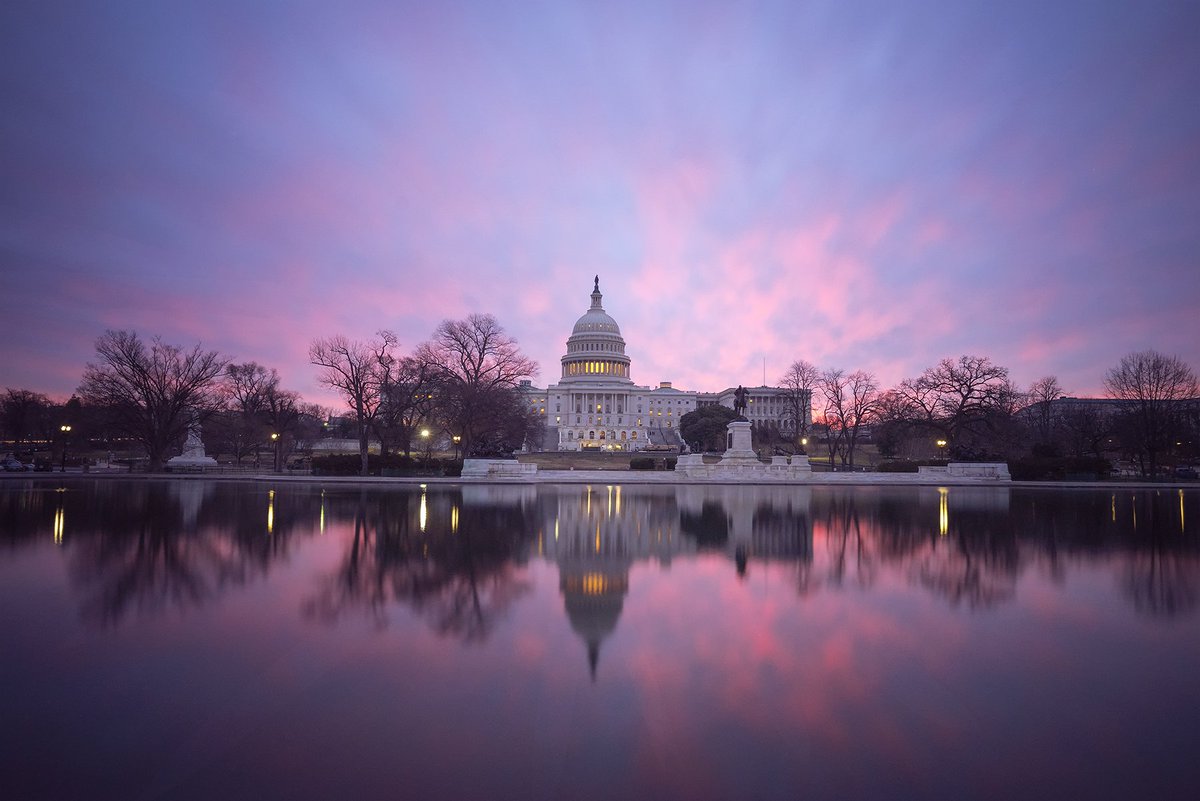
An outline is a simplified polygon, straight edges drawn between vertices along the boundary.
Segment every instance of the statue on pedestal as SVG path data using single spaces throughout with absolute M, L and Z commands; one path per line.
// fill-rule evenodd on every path
M 745 417 L 747 406 L 747 401 L 748 391 L 740 384 L 734 392 L 734 411 L 741 417 Z

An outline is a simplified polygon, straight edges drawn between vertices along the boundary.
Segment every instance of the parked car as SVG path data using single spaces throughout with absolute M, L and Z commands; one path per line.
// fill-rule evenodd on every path
M 1200 475 L 1194 467 L 1184 466 L 1180 466 L 1175 469 L 1175 478 L 1197 479 Z
M 10 457 L 0 460 L 0 468 L 7 472 L 24 472 L 33 470 L 33 465 L 24 463 L 14 458 Z

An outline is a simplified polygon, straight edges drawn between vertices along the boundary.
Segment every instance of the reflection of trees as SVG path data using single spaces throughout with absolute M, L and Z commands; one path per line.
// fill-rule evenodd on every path
M 846 581 L 848 567 L 853 564 L 855 578 L 860 586 L 869 587 L 874 581 L 876 564 L 872 552 L 874 543 L 868 542 L 863 529 L 860 505 L 855 502 L 854 493 L 838 492 L 831 495 L 825 503 L 815 505 L 814 513 L 825 524 L 827 556 L 829 560 L 827 576 L 831 585 L 840 586 Z
M 363 493 L 355 501 L 353 534 L 339 566 L 322 581 L 315 595 L 305 602 L 303 610 L 306 617 L 333 622 L 352 609 L 364 609 L 380 627 L 387 625 L 386 608 L 393 603 L 406 604 L 428 620 L 437 632 L 473 641 L 485 639 L 516 598 L 528 591 L 529 583 L 520 577 L 514 563 L 523 555 L 530 536 L 530 527 L 522 506 L 463 506 L 459 492 L 431 495 L 407 493 Z
M 680 533 L 694 538 L 699 549 L 724 549 L 729 539 L 729 516 L 720 503 L 704 501 L 698 514 L 685 509 L 680 510 L 679 521 Z
M 71 576 L 85 589 L 84 618 L 116 624 L 131 611 L 156 612 L 166 608 L 184 608 L 201 605 L 229 587 L 242 585 L 255 576 L 265 574 L 271 562 L 287 553 L 295 521 L 304 515 L 303 493 L 277 505 L 272 496 L 253 486 L 203 483 L 131 482 L 103 495 L 105 502 L 90 510 L 94 534 L 71 538 Z M 265 530 L 269 513 L 271 532 Z
M 269 565 L 287 551 L 295 523 L 312 517 L 302 492 L 275 510 L 270 536 L 264 531 L 270 499 L 265 491 L 253 486 L 196 481 L 65 481 L 61 492 L 52 484 L 35 485 L 22 498 L 0 492 L 0 516 L 20 524 L 11 529 L 14 543 L 54 540 L 65 549 L 70 577 L 83 594 L 82 615 L 86 620 L 115 625 L 132 612 L 153 613 L 168 608 L 188 608 L 210 600 L 225 590 L 266 572 Z
M 956 606 L 964 604 L 973 609 L 990 607 L 1013 598 L 1020 569 L 1020 550 L 1012 529 L 1007 520 L 992 513 L 969 510 L 955 510 L 950 516 L 951 524 L 945 538 L 926 550 L 917 560 L 915 574 L 918 582 Z
M 426 497 L 414 490 L 322 489 L 317 485 L 290 485 L 271 496 L 266 485 L 231 482 L 73 479 L 64 484 L 14 479 L 0 494 L 0 551 L 61 546 L 87 620 L 115 624 L 133 613 L 196 606 L 266 574 L 319 519 L 346 529 L 346 547 L 339 563 L 304 606 L 305 615 L 331 621 L 355 608 L 384 623 L 391 602 L 411 607 L 439 632 L 474 640 L 483 639 L 527 586 L 519 567 L 538 527 L 561 526 L 561 539 L 546 537 L 547 553 L 594 547 L 594 527 L 603 519 L 603 550 L 617 548 L 631 560 L 654 559 L 664 562 L 724 536 L 724 551 L 734 559 L 733 546 L 748 541 L 750 557 L 797 565 L 800 594 L 876 585 L 886 573 L 903 576 L 953 605 L 978 610 L 1011 600 L 1020 577 L 1031 568 L 1059 581 L 1081 566 L 1112 567 L 1121 592 L 1139 613 L 1168 617 L 1194 614 L 1200 605 L 1200 494 L 1150 490 L 970 490 L 952 487 L 944 497 L 933 487 L 816 488 L 799 504 L 792 489 L 726 492 L 703 486 L 668 494 L 660 490 L 574 497 L 567 504 L 553 488 L 523 488 L 521 495 L 492 494 L 430 491 Z M 942 500 L 947 514 L 943 533 L 939 518 Z
M 1136 550 L 1125 560 L 1119 580 L 1120 587 L 1139 613 L 1171 618 L 1192 612 L 1200 599 L 1200 555 L 1194 545 L 1189 550 L 1179 546 L 1189 540 L 1183 538 L 1182 525 L 1176 528 L 1172 506 L 1183 501 L 1172 494 L 1144 493 L 1143 515 L 1139 531 L 1143 533 L 1143 547 Z
M 1180 555 L 1165 548 L 1152 548 L 1146 551 L 1133 554 L 1126 562 L 1120 581 L 1121 587 L 1138 612 L 1163 617 L 1176 617 L 1193 611 L 1196 607 L 1200 592 L 1200 560 L 1193 556 Z

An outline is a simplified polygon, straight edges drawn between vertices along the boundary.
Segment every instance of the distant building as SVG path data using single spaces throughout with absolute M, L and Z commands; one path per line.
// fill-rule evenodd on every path
M 529 403 L 547 422 L 543 449 L 566 451 L 595 450 L 639 451 L 650 446 L 679 446 L 681 442 L 677 432 L 679 417 L 701 406 L 718 404 L 733 409 L 735 386 L 716 392 L 685 391 L 673 387 L 670 381 L 663 381 L 655 388 L 633 384 L 630 359 L 617 322 L 604 311 L 597 276 L 588 310 L 577 320 L 566 342 L 559 381 L 542 390 L 525 381 L 520 388 Z M 771 426 L 786 434 L 797 430 L 782 388 L 748 387 L 747 420 Z M 804 414 L 811 420 L 811 398 L 806 398 Z

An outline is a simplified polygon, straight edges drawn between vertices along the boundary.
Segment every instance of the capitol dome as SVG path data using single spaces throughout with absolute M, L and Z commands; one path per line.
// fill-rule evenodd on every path
M 567 352 L 562 358 L 562 382 L 601 380 L 632 384 L 629 374 L 630 360 L 625 354 L 625 342 L 616 321 L 603 310 L 598 275 L 591 296 L 591 306 L 576 322 L 567 341 Z

